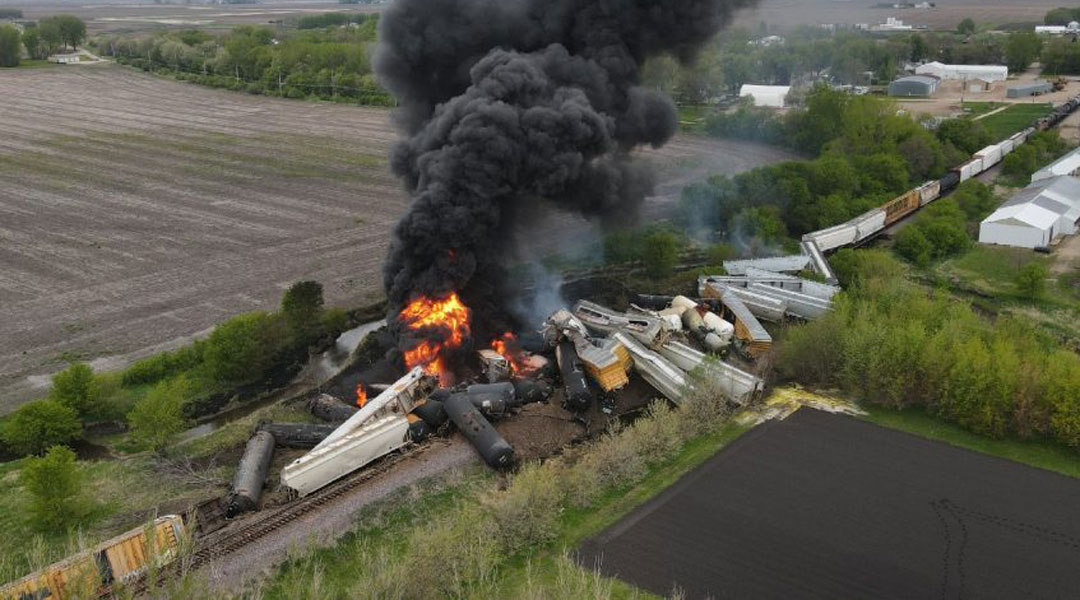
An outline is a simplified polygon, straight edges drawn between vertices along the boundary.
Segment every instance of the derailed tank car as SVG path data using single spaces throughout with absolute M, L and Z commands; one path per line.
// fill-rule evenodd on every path
M 594 394 L 588 383 L 583 363 L 577 353 L 575 346 L 571 340 L 563 339 L 556 347 L 556 357 L 565 390 L 565 405 L 571 410 L 578 412 L 588 410 L 594 400 Z

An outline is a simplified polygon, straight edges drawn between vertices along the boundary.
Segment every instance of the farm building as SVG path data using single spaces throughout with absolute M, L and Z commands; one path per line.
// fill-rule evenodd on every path
M 763 106 L 781 108 L 785 107 L 785 100 L 792 86 L 753 85 L 744 84 L 740 90 L 740 97 L 752 97 L 755 106 Z
M 1070 175 L 1080 175 L 1080 148 L 1065 155 L 1056 161 L 1034 173 L 1031 178 L 1032 183 L 1045 179 L 1061 176 Z
M 980 224 L 979 243 L 985 243 L 1028 248 L 1047 247 L 1056 236 L 1075 234 L 1080 216 L 1080 181 L 1068 176 L 1059 176 L 1036 182 L 1018 193 L 1004 203 Z
M 1008 87 L 1006 96 L 1009 98 L 1017 98 L 1040 95 L 1053 91 L 1053 86 L 1050 82 L 1042 81 Z
M 68 54 L 57 54 L 49 57 L 49 61 L 59 64 L 72 64 L 80 62 L 81 58 L 80 54 L 76 53 L 72 53 Z
M 899 78 L 889 84 L 888 93 L 890 96 L 913 97 L 927 97 L 932 95 L 936 92 L 939 81 L 937 77 L 926 75 L 914 75 Z
M 977 80 L 982 80 L 989 83 L 1006 80 L 1008 76 L 1008 67 L 998 65 L 949 65 L 934 61 L 918 66 L 914 72 L 918 75 L 932 75 L 944 80 L 962 80 L 966 81 Z

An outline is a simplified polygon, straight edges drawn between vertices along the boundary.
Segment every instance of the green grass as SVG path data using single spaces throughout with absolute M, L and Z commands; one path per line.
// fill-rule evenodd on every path
M 1080 478 L 1080 453 L 1056 442 L 1044 440 L 995 439 L 972 433 L 929 414 L 923 410 L 915 408 L 899 410 L 870 405 L 862 405 L 868 413 L 865 419 L 878 425 L 906 432 L 959 447 L 1052 471 L 1068 476 Z
M 962 106 L 965 111 L 967 117 L 972 118 L 984 114 L 1006 105 L 1004 103 L 992 102 L 963 102 Z
M 61 66 L 59 64 L 42 59 L 37 59 L 33 60 L 21 60 L 19 65 L 15 68 L 33 69 L 38 68 L 51 68 Z
M 1040 103 L 1028 104 L 1014 104 L 1005 110 L 981 119 L 979 122 L 984 125 L 991 134 L 992 139 L 1000 140 L 1010 136 L 1032 125 L 1035 120 L 1051 112 L 1053 106 L 1048 103 Z

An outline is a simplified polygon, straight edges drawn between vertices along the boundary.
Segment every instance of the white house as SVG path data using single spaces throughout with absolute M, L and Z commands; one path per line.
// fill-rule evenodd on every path
M 56 54 L 49 57 L 49 61 L 61 64 L 70 64 L 79 63 L 81 59 L 81 55 L 78 53 L 71 53 L 67 54 Z
M 754 85 L 745 84 L 740 88 L 740 97 L 752 97 L 755 106 L 764 106 L 782 108 L 785 106 L 785 99 L 790 91 L 791 86 Z
M 1041 180 L 1059 176 L 1070 175 L 1080 175 L 1080 149 L 1076 149 L 1060 158 L 1056 161 L 1034 173 L 1031 178 L 1031 182 L 1034 183 Z
M 980 224 L 979 243 L 985 243 L 1028 248 L 1047 247 L 1057 235 L 1075 235 L 1080 217 L 1080 181 L 1068 176 L 1059 176 L 1041 180 L 1019 192 L 1004 203 Z
M 999 65 L 948 65 L 935 61 L 918 66 L 914 72 L 919 75 L 932 75 L 944 80 L 983 80 L 987 82 L 1005 81 L 1008 76 L 1008 67 Z

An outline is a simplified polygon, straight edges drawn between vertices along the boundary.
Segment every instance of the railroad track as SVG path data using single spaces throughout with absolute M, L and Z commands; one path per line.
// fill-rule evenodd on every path
M 195 550 L 190 554 L 174 562 L 162 570 L 163 576 L 155 578 L 160 583 L 180 574 L 181 569 L 188 571 L 201 567 L 237 551 L 251 543 L 274 532 L 299 518 L 323 507 L 363 484 L 385 473 L 401 462 L 421 456 L 433 447 L 442 447 L 446 443 L 436 440 L 425 444 L 413 446 L 395 454 L 385 457 L 372 467 L 320 490 L 306 497 L 293 501 L 269 514 L 253 522 L 230 531 L 216 532 L 196 541 Z M 145 594 L 150 588 L 145 575 L 127 583 L 123 587 L 123 592 L 138 596 Z M 99 598 L 115 598 L 115 590 L 110 587 L 103 590 Z

